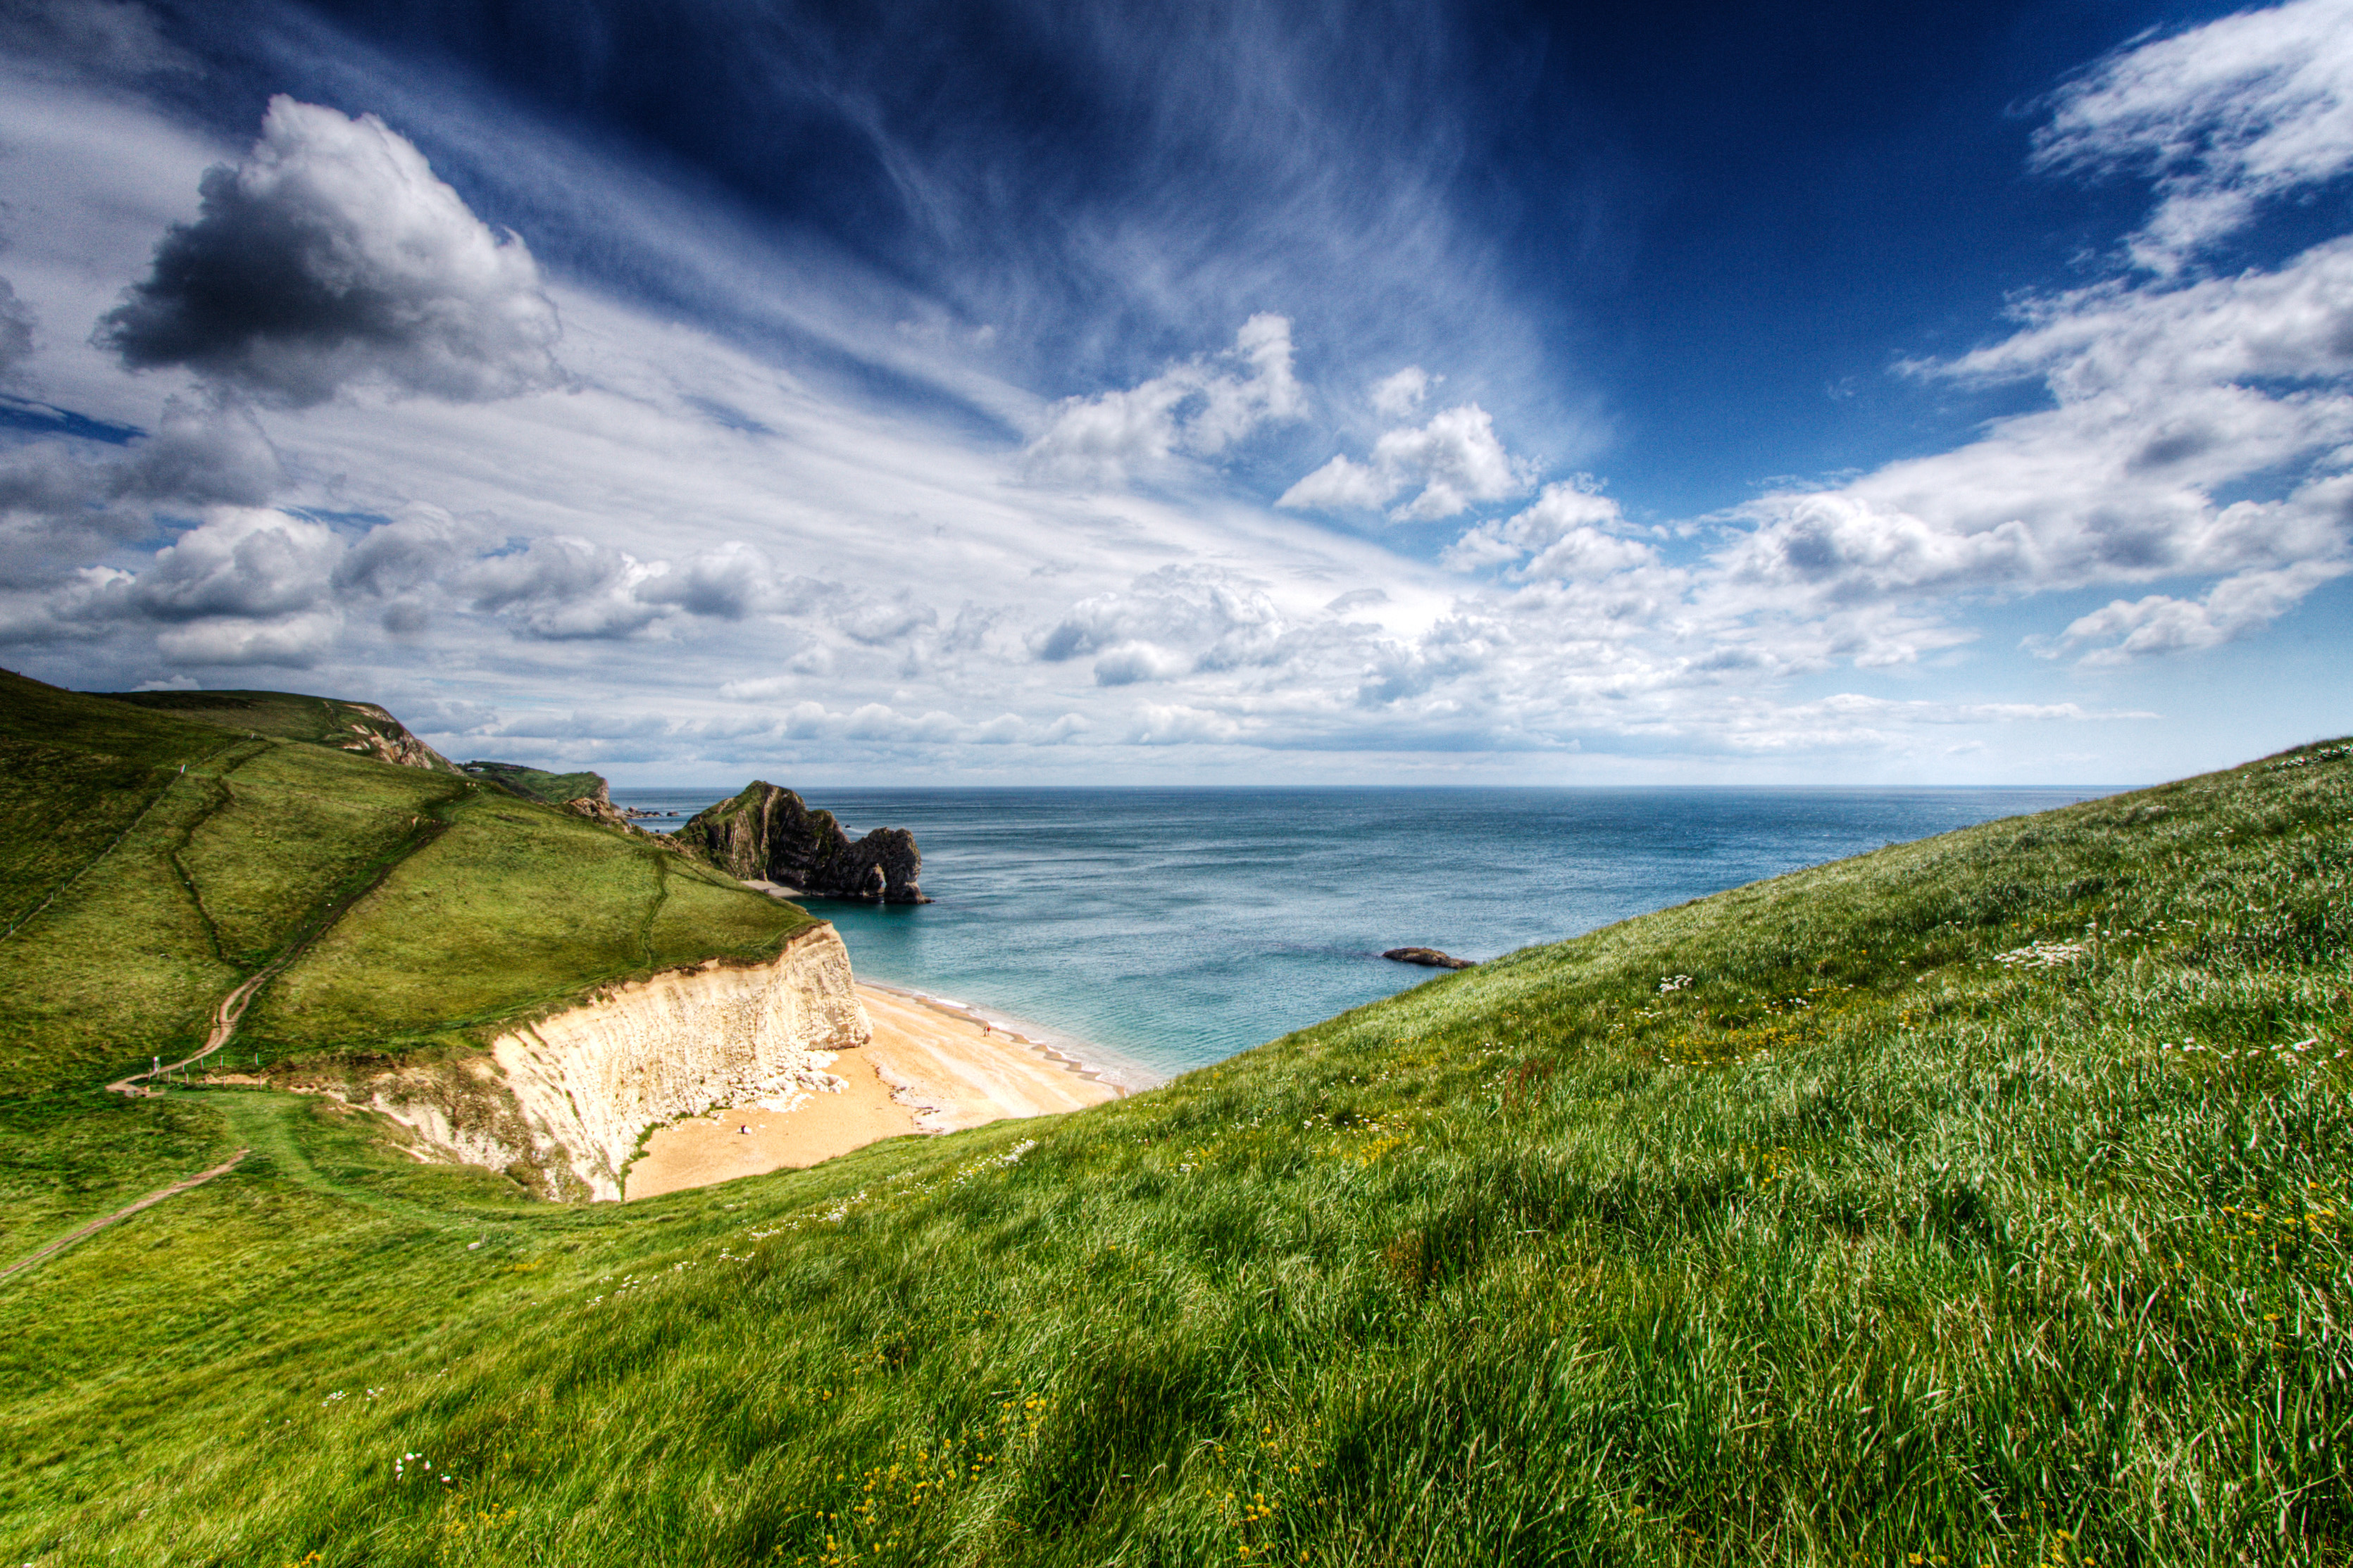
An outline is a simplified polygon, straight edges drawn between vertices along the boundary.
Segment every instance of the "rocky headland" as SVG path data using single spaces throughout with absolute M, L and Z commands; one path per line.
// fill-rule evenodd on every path
M 910 830 L 880 827 L 853 841 L 828 811 L 810 809 L 796 793 L 756 780 L 735 796 L 704 810 L 681 826 L 673 837 L 680 848 L 744 881 L 780 884 L 806 895 L 902 904 L 928 903 L 918 884 L 922 857 Z

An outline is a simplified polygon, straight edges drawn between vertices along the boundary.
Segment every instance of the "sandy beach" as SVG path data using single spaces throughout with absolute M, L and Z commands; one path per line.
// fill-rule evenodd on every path
M 1009 1117 L 1027 1117 L 1074 1110 L 1117 1097 L 1119 1091 L 1060 1054 L 992 1028 L 968 1009 L 861 982 L 856 988 L 874 1029 L 870 1045 L 839 1053 L 830 1070 L 846 1083 L 841 1093 L 815 1093 L 729 1109 L 683 1120 L 656 1132 L 627 1173 L 626 1196 L 636 1199 L 781 1169 L 805 1167 L 890 1136 L 959 1130 Z

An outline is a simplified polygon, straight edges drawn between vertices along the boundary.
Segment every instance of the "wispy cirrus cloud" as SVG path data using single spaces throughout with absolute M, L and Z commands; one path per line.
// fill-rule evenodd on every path
M 2171 277 L 2208 247 L 2250 224 L 2264 202 L 2330 182 L 2353 168 L 2353 58 L 2344 42 L 2353 28 L 2353 6 L 2343 0 L 2289 0 L 2122 49 L 2058 90 L 2050 119 L 2034 136 L 2033 165 L 2046 173 L 2152 177 L 2159 200 L 2126 245 L 2137 265 Z

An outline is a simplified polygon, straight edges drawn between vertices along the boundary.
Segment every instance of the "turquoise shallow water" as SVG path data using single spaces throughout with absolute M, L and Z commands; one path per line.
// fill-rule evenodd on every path
M 1903 790 L 1577 789 L 829 790 L 811 796 L 855 834 L 881 826 L 912 828 L 923 853 L 923 886 L 937 903 L 892 909 L 813 900 L 810 909 L 838 925 L 860 976 L 956 999 L 1065 1044 L 1134 1084 L 1206 1064 L 1432 976 L 1377 956 L 1386 947 L 1425 944 L 1478 961 L 1788 870 L 1976 823 L 2097 797 L 2096 789 Z M 719 797 L 708 792 L 615 788 L 616 803 L 691 813 Z

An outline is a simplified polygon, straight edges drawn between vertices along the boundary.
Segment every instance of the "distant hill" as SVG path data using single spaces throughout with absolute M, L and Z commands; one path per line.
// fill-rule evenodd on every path
M 100 694 L 117 700 L 216 726 L 282 740 L 299 741 L 371 756 L 398 764 L 452 773 L 461 770 L 408 731 L 392 714 L 377 705 L 307 695 L 265 691 L 164 691 Z
M 478 760 L 462 764 L 462 771 L 471 776 L 489 780 L 524 796 L 548 804 L 560 805 L 575 799 L 586 798 L 610 805 L 607 781 L 594 772 L 555 773 L 509 763 Z
M 832 1162 L 621 1206 L 526 1204 L 485 1173 L 417 1165 L 333 1101 L 228 1089 L 132 1101 L 66 1087 L 125 1059 L 150 1014 L 112 998 L 121 975 L 179 1027 L 378 865 L 422 895 L 397 928 L 362 924 L 269 1015 L 270 1049 L 384 1038 L 526 1010 L 577 962 L 618 972 L 661 947 L 657 849 L 458 779 L 230 734 L 18 682 L 0 684 L 0 899 L 37 944 L 7 972 L 14 1099 L 0 1100 L 0 1238 L 15 1257 L 247 1148 L 242 1164 L 0 1282 L 0 1542 L 47 1563 L 1163 1564 L 2325 1563 L 2353 1542 L 2353 1357 L 2344 1328 L 2353 1288 L 2353 743 L 2305 747 L 2234 770 L 1905 845 L 1745 887 L 1449 974 L 1132 1098 L 1071 1115 L 876 1144 Z M 757 944 L 772 937 L 725 897 L 672 878 L 681 893 Z M 513 981 L 491 958 L 510 919 L 525 930 Z

